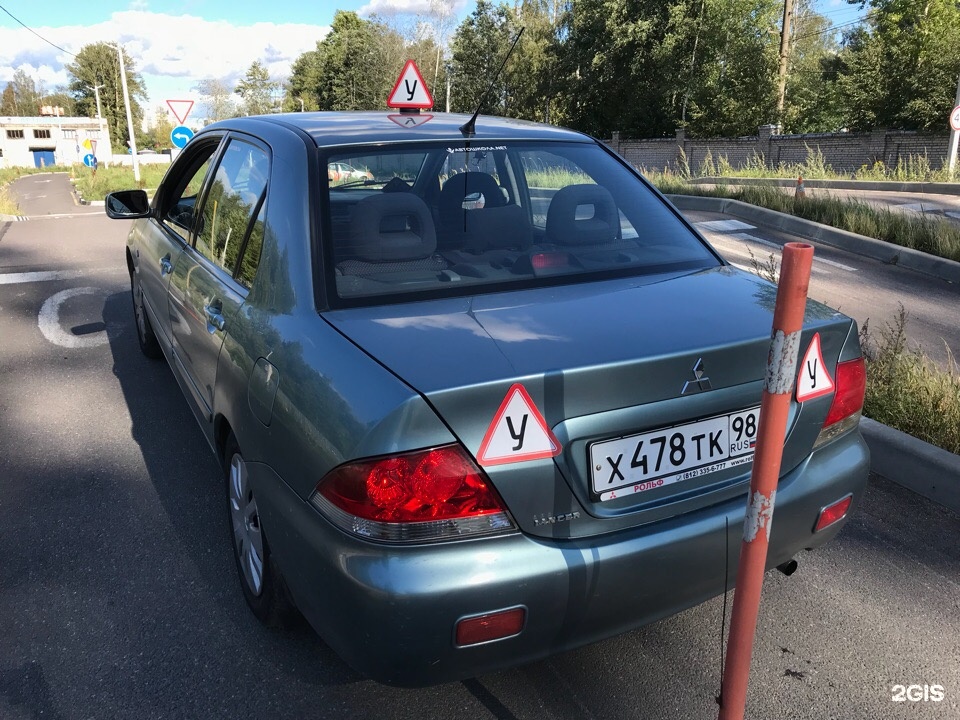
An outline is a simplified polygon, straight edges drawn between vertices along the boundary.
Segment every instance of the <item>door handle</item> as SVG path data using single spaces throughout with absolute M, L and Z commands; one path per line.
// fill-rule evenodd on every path
M 215 330 L 223 331 L 225 326 L 225 319 L 222 313 L 222 308 L 217 305 L 212 304 L 204 307 L 204 310 L 208 325 L 207 329 L 212 335 Z
M 168 254 L 160 259 L 159 263 L 160 263 L 161 276 L 169 275 L 173 270 L 173 266 L 171 262 L 170 255 Z

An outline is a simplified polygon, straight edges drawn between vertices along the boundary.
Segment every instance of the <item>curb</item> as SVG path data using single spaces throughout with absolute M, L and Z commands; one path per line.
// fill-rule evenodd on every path
M 896 264 L 953 283 L 960 283 L 960 262 L 938 257 L 910 248 L 905 248 L 872 238 L 775 211 L 748 204 L 738 200 L 690 195 L 666 195 L 668 199 L 680 210 L 719 212 L 839 248 L 889 264 Z
M 910 182 L 837 180 L 821 179 L 804 179 L 804 187 L 811 188 L 878 191 L 954 195 L 960 195 L 960 183 Z M 761 185 L 793 188 L 797 184 L 795 179 L 763 178 L 702 177 L 689 180 L 690 184 L 737 185 Z
M 960 514 L 960 456 L 954 454 L 895 429 L 864 417 L 860 423 L 860 430 L 871 451 L 871 470 L 881 476 Z

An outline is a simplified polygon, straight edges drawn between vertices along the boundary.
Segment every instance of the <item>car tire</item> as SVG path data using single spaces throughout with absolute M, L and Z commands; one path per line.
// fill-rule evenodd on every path
M 130 272 L 131 292 L 136 332 L 139 346 L 142 353 L 148 358 L 155 359 L 162 357 L 162 350 L 153 329 L 143 303 L 143 293 L 138 274 L 135 270 Z
M 228 517 L 234 556 L 241 586 L 246 602 L 255 616 L 267 627 L 282 628 L 289 627 L 297 621 L 299 614 L 291 598 L 284 579 L 273 559 L 268 541 L 261 525 L 256 499 L 249 481 L 247 466 L 235 437 L 231 434 L 226 443 L 223 462 L 226 485 Z

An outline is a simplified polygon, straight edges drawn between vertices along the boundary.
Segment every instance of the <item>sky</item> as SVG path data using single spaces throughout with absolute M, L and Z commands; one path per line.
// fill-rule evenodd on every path
M 288 79 L 292 63 L 304 52 L 312 49 L 328 33 L 336 10 L 353 10 L 365 17 L 375 13 L 387 18 L 428 9 L 431 0 L 266 0 L 174 0 L 166 2 L 138 0 L 80 2 L 76 0 L 0 0 L 0 90 L 11 80 L 16 69 L 25 70 L 46 93 L 69 82 L 65 66 L 84 45 L 102 41 L 121 42 L 144 80 L 150 98 L 144 107 L 149 116 L 159 107 L 166 113 L 166 100 L 200 100 L 195 85 L 204 78 L 217 78 L 235 86 L 254 60 L 264 61 L 272 79 Z M 450 0 L 459 21 L 475 8 L 475 0 Z M 194 113 L 202 112 L 198 103 Z
M 366 18 L 375 13 L 387 18 L 428 10 L 431 0 L 171 0 L 167 2 L 143 0 L 43 0 L 0 0 L 0 90 L 11 80 L 16 69 L 25 70 L 47 93 L 69 82 L 64 66 L 82 46 L 100 41 L 121 42 L 145 81 L 150 100 L 143 106 L 149 119 L 157 109 L 166 113 L 166 100 L 201 100 L 195 86 L 201 79 L 216 78 L 235 86 L 254 60 L 264 61 L 273 80 L 288 79 L 293 61 L 327 35 L 336 9 L 353 10 Z M 864 14 L 862 9 L 843 0 L 814 0 L 816 8 L 837 26 Z M 448 0 L 459 22 L 476 8 L 476 0 Z M 198 102 L 192 120 L 202 111 Z

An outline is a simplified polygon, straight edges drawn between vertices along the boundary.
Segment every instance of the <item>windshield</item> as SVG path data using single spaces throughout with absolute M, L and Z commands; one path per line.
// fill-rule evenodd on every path
M 719 261 L 645 184 L 599 146 L 587 143 L 523 142 L 472 143 L 463 140 L 439 145 L 388 145 L 351 154 L 331 154 L 327 159 L 326 256 L 338 300 L 384 302 L 444 294 L 461 294 L 661 272 L 691 271 L 718 265 Z

